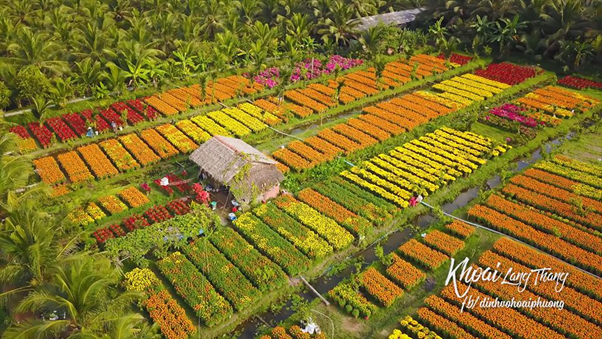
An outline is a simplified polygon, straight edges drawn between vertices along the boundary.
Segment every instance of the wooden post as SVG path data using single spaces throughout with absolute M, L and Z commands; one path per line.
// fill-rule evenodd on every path
M 330 305 L 329 301 L 328 301 L 317 291 L 309 284 L 303 276 L 300 276 L 301 279 L 308 288 L 317 296 L 328 306 Z

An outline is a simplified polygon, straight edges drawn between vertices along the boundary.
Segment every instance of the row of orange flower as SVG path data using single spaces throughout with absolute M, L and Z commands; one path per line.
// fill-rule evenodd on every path
M 513 219 L 490 208 L 482 205 L 478 205 L 471 208 L 467 213 L 472 217 L 490 227 L 513 236 L 534 246 L 542 249 L 565 260 L 569 260 L 578 266 L 596 272 L 602 272 L 602 257 L 573 245 L 564 240 L 553 235 L 539 231 L 517 220 Z
M 595 252 L 602 253 L 602 239 L 597 236 L 590 233 L 574 227 L 566 223 L 548 216 L 535 210 L 510 201 L 498 195 L 493 194 L 489 197 L 485 204 L 499 212 L 503 213 L 532 226 L 536 229 L 552 234 L 558 234 L 569 242 L 578 246 Z
M 570 310 L 590 321 L 600 323 L 602 319 L 602 314 L 598 311 L 602 307 L 602 303 L 579 292 L 570 287 L 566 286 L 558 293 L 555 281 L 545 281 L 537 284 L 528 284 L 527 287 L 532 292 L 552 300 L 562 300 L 565 304 L 565 308 Z M 479 264 L 488 267 L 496 268 L 501 271 L 508 271 L 510 268 L 513 272 L 522 273 L 530 273 L 531 269 L 516 262 L 494 253 L 490 251 L 485 251 L 479 259 Z M 590 324 L 582 324 L 581 328 L 587 328 L 592 326 L 591 322 Z

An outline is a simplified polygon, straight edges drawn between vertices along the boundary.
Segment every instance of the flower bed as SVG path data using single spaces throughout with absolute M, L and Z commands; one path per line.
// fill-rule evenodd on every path
M 207 278 L 213 285 L 232 305 L 238 312 L 254 304 L 261 295 L 260 293 L 232 262 L 231 262 L 216 248 L 211 243 L 205 239 L 199 239 L 188 246 L 184 246 L 182 250 L 186 255 Z
M 173 200 L 175 201 L 170 201 L 166 206 L 166 207 L 174 216 L 177 215 L 183 215 L 188 214 L 191 210 L 190 206 L 183 201 L 181 200 Z
M 99 244 L 103 244 L 107 240 L 111 238 L 114 238 L 114 233 L 108 228 L 100 228 L 102 229 L 98 229 L 93 233 L 93 237 L 96 239 Z
M 272 203 L 266 203 L 254 209 L 253 213 L 261 219 L 265 224 L 269 226 L 279 234 L 290 242 L 302 252 L 310 258 L 321 258 L 333 252 L 333 248 L 328 243 L 312 230 L 303 225 Z
M 299 192 L 297 195 L 299 199 L 320 212 L 336 221 L 357 237 L 363 236 L 367 234 L 368 229 L 372 227 L 369 221 L 361 217 L 316 191 L 310 188 L 308 188 Z
M 351 211 L 371 221 L 381 225 L 386 221 L 391 219 L 393 215 L 397 210 L 395 206 L 383 199 L 369 193 L 339 177 L 335 177 L 334 179 L 320 183 L 312 187 L 314 189 L 327 197 L 340 204 Z
M 593 175 L 580 171 L 552 162 L 546 161 L 542 161 L 535 164 L 534 167 L 545 171 L 559 175 L 566 178 L 570 179 L 589 185 L 598 189 L 602 189 L 602 179 L 598 176 Z
M 510 85 L 516 85 L 543 72 L 544 71 L 532 67 L 516 65 L 506 62 L 496 64 L 489 64 L 486 69 L 478 70 L 473 73 L 478 76 Z
M 148 219 L 151 223 L 163 222 L 164 221 L 169 219 L 173 217 L 165 207 L 161 205 L 155 205 L 144 212 L 144 214 Z
M 144 166 L 158 162 L 161 158 L 151 150 L 147 144 L 135 134 L 131 133 L 124 136 L 119 137 L 119 140 L 123 145 L 133 156 L 140 164 Z M 173 148 L 170 144 L 169 146 Z
M 89 109 L 84 111 L 80 112 L 80 115 L 85 118 L 88 124 L 94 127 L 95 131 L 97 131 L 100 133 L 104 133 L 108 131 L 111 127 L 107 121 L 99 114 L 94 114 L 93 110 Z
M 349 232 L 339 225 L 333 220 L 324 216 L 314 209 L 290 196 L 284 195 L 274 200 L 275 204 L 300 221 L 306 226 L 315 231 L 322 236 L 332 245 L 335 250 L 340 250 L 350 245 L 353 240 L 353 236 Z
M 410 316 L 407 316 L 399 322 L 403 330 L 413 335 L 412 338 L 440 338 L 437 333 L 431 330 L 414 319 Z
M 102 109 L 101 108 L 100 113 L 99 115 L 103 117 L 106 121 L 110 123 L 111 127 L 113 122 L 118 126 L 123 126 L 124 122 L 119 114 L 117 114 L 114 110 L 109 107 L 110 108 Z
M 20 137 L 19 144 L 19 148 L 21 152 L 27 152 L 32 151 L 37 149 L 35 141 L 30 135 L 26 128 L 22 126 L 12 126 L 9 131 L 15 134 Z
M 400 285 L 406 290 L 410 290 L 425 280 L 426 274 L 420 270 L 409 263 L 402 259 L 394 253 L 391 254 L 393 263 L 389 266 L 386 270 L 387 275 Z
M 602 230 L 602 215 L 594 212 L 588 212 L 584 209 L 581 213 L 573 204 L 564 202 L 533 191 L 513 184 L 507 184 L 502 190 L 506 195 L 510 196 L 519 201 L 536 207 L 543 210 L 556 214 L 560 216 L 599 230 Z
M 462 55 L 455 53 L 451 53 L 447 59 L 451 62 L 460 65 L 464 65 L 471 61 L 473 58 L 469 56 Z M 437 56 L 440 59 L 445 60 L 445 55 L 442 53 Z
M 112 215 L 115 214 L 120 213 L 128 209 L 127 205 L 126 205 L 114 195 L 110 195 L 106 196 L 103 196 L 99 198 L 98 199 L 99 204 L 100 203 L 102 207 Z
M 360 292 L 356 291 L 347 283 L 341 283 L 328 292 L 327 296 L 334 300 L 338 305 L 349 313 L 356 315 L 356 316 L 369 317 L 377 310 L 377 306 L 366 299 Z
M 128 187 L 117 194 L 132 208 L 140 207 L 146 204 L 151 203 L 147 196 L 140 192 L 137 188 L 133 187 Z
M 159 112 L 158 112 L 151 106 L 150 106 L 139 99 L 133 99 L 135 100 L 130 100 L 126 103 L 145 116 L 148 120 L 152 121 L 159 117 Z
M 568 203 L 572 203 L 578 201 L 584 208 L 601 214 L 602 212 L 602 203 L 593 199 L 592 199 L 575 194 L 567 190 L 548 184 L 527 176 L 521 175 L 517 175 L 510 179 L 510 182 L 519 186 L 561 201 Z
M 180 152 L 185 153 L 189 153 L 197 149 L 198 145 L 190 139 L 173 125 L 169 124 L 165 124 L 156 127 L 155 130 L 158 132 L 177 148 Z
M 589 185 L 583 184 L 573 180 L 537 169 L 531 168 L 524 172 L 523 174 L 537 179 L 541 181 L 557 187 L 570 189 L 573 193 L 577 194 L 598 200 L 598 201 L 602 200 L 602 190 L 597 189 Z
M 602 258 L 591 252 L 582 249 L 569 243 L 568 242 L 553 235 L 536 230 L 521 222 L 511 218 L 492 209 L 482 205 L 478 205 L 471 208 L 468 212 L 469 216 L 501 232 L 506 233 L 565 260 L 569 260 L 578 266 L 596 272 L 602 272 Z
M 447 318 L 476 334 L 480 337 L 485 338 L 490 338 L 511 339 L 511 337 L 503 332 L 474 316 L 468 312 L 463 312 L 457 307 L 449 303 L 437 296 L 432 295 L 425 299 L 425 303 L 430 309 L 443 315 Z
M 67 113 L 62 115 L 61 116 L 61 117 L 73 130 L 79 137 L 83 137 L 86 134 L 87 130 L 87 124 L 80 114 L 74 113 Z
M 77 149 L 96 177 L 97 179 L 101 179 L 113 176 L 118 174 L 118 171 L 97 144 L 92 143 L 88 145 L 77 148 Z
M 361 273 L 360 280 L 363 287 L 370 295 L 380 302 L 383 306 L 388 307 L 392 305 L 395 300 L 403 295 L 403 290 L 375 269 L 371 267 Z
M 75 151 L 70 151 L 70 152 L 59 154 L 57 158 L 62 167 L 68 175 L 71 182 L 74 183 L 79 183 L 91 180 L 94 178 L 82 160 Z
M 58 164 L 53 157 L 48 156 L 48 157 L 39 158 L 32 161 L 34 165 L 37 173 L 40 177 L 43 182 L 50 185 L 60 183 L 66 180 L 65 176 L 59 167 Z
M 60 117 L 54 117 L 46 120 L 46 122 L 62 142 L 77 139 L 78 137 Z
M 106 214 L 100 209 L 96 203 L 92 202 L 90 202 L 86 207 L 86 212 L 94 221 L 98 221 L 106 217 Z
M 252 243 L 261 251 L 273 261 L 285 270 L 289 275 L 296 275 L 308 269 L 310 263 L 307 257 L 277 233 L 255 216 L 249 212 L 241 215 L 234 223 L 237 229 Z
M 428 233 L 423 239 L 426 244 L 441 252 L 450 256 L 454 256 L 457 252 L 464 248 L 464 242 L 458 239 L 436 230 L 435 230 Z
M 465 223 L 458 221 L 454 221 L 450 223 L 445 225 L 445 227 L 448 231 L 454 235 L 459 237 L 462 239 L 466 239 L 470 236 L 475 232 L 475 227 L 469 225 Z
M 49 147 L 53 142 L 54 135 L 45 125 L 37 123 L 28 123 L 28 128 L 33 134 L 43 148 Z
M 493 244 L 493 250 L 497 253 L 529 267 L 534 268 L 546 267 L 555 272 L 565 272 L 569 273 L 567 277 L 566 284 L 598 300 L 602 300 L 602 287 L 598 279 L 546 254 L 544 254 L 507 238 L 501 238 Z
M 127 171 L 141 166 L 136 160 L 123 146 L 117 139 L 109 139 L 99 143 L 100 146 L 106 154 L 120 171 Z
M 593 81 L 588 79 L 585 79 L 573 76 L 566 76 L 559 80 L 558 84 L 565 86 L 574 88 L 578 89 L 593 88 L 598 89 L 602 89 L 602 83 Z
M 403 256 L 408 258 L 418 263 L 431 270 L 437 269 L 443 264 L 449 260 L 448 256 L 421 243 L 414 239 L 412 239 L 407 242 L 399 247 L 398 250 Z
M 227 136 L 231 136 L 231 133 L 229 132 L 207 116 L 199 116 L 192 117 L 191 121 L 195 123 L 197 126 L 205 131 L 211 136 L 218 135 Z
M 281 268 L 260 253 L 234 230 L 230 228 L 225 228 L 213 235 L 210 240 L 225 256 L 240 269 L 259 290 L 263 292 L 276 289 L 284 284 L 286 280 L 286 275 Z
M 144 117 L 139 114 L 133 109 L 130 107 L 124 102 L 116 102 L 110 105 L 110 107 L 116 112 L 120 114 L 124 112 L 125 112 L 127 121 L 131 124 L 135 125 L 144 121 L 145 121 Z
M 226 114 L 220 111 L 215 111 L 207 113 L 207 117 L 211 118 L 213 120 L 218 124 L 222 126 L 232 134 L 240 138 L 245 136 L 251 133 L 251 129 L 247 127 L 243 124 L 232 118 Z
M 158 268 L 174 287 L 177 292 L 187 303 L 194 310 L 196 315 L 208 326 L 213 326 L 220 323 L 230 317 L 233 311 L 230 305 L 214 288 L 211 284 L 195 267 L 186 257 L 179 252 L 175 252 L 156 263 Z
M 148 220 L 141 216 L 136 214 L 133 215 L 123 220 L 123 224 L 128 232 L 131 232 L 135 230 L 140 228 L 149 227 L 150 225 L 148 221 Z
M 226 114 L 233 119 L 237 120 L 255 133 L 259 132 L 267 128 L 267 125 L 260 120 L 253 116 L 238 108 L 225 108 L 220 111 Z
M 149 105 L 162 114 L 166 116 L 170 116 L 178 114 L 180 111 L 177 109 L 171 106 L 167 103 L 161 100 L 159 97 L 155 96 L 150 96 L 142 99 Z
M 167 159 L 176 155 L 180 152 L 166 140 L 154 129 L 147 129 L 140 132 L 140 137 L 163 159 Z
M 513 309 L 505 308 L 479 307 L 474 307 L 468 311 L 477 316 L 486 322 L 492 324 L 515 337 L 531 337 L 535 332 L 539 336 L 549 338 L 565 338 L 563 336 L 525 315 Z M 461 305 L 464 299 L 457 296 L 453 285 L 448 285 L 443 289 L 441 294 L 444 298 L 457 305 Z M 480 292 L 475 288 L 471 288 L 469 293 L 470 297 L 482 299 L 488 296 Z M 462 283 L 458 283 L 458 290 L 465 291 L 468 287 Z
M 168 291 L 161 286 L 161 288 L 155 288 L 153 292 L 149 293 L 149 297 L 142 303 L 148 312 L 154 323 L 158 324 L 162 334 L 168 339 L 179 339 L 188 338 L 194 336 L 197 331 L 197 329 L 187 316 L 185 309 L 181 307 Z
M 197 143 L 200 144 L 210 139 L 211 135 L 200 128 L 196 124 L 190 120 L 182 120 L 175 123 L 176 127 Z
M 423 321 L 428 324 L 435 329 L 440 333 L 445 334 L 453 338 L 461 338 L 470 339 L 475 337 L 460 327 L 455 323 L 435 313 L 427 308 L 421 307 L 417 312 L 419 318 Z
M 552 316 L 564 321 L 564 323 L 547 319 L 550 323 L 554 323 L 561 329 L 579 337 L 585 337 L 584 333 L 601 333 L 594 336 L 597 337 L 602 336 L 602 328 L 596 327 L 593 323 L 599 323 L 602 319 L 602 315 L 595 310 L 602 308 L 602 303 L 587 296 L 582 294 L 570 287 L 564 286 L 561 293 L 557 292 L 556 281 L 548 281 L 535 284 L 527 285 L 527 295 L 532 292 L 542 297 L 558 301 L 562 300 L 565 304 L 565 308 L 581 316 L 583 319 L 573 315 L 569 316 L 560 310 L 554 309 L 553 313 L 548 310 L 541 310 L 545 312 L 538 312 L 534 310 L 535 315 L 542 318 L 547 317 L 548 312 Z M 485 268 L 489 267 L 504 271 L 512 270 L 518 274 L 528 274 L 531 269 L 516 262 L 489 251 L 485 251 L 479 258 L 479 265 Z M 498 288 L 499 293 L 511 297 L 517 293 L 523 293 L 502 288 Z M 564 324 L 572 324 L 565 327 Z

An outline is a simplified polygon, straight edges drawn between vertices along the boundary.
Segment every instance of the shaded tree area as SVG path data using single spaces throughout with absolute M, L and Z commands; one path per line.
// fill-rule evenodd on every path
M 503 0 L 499 1 L 479 0 L 426 0 L 422 3 L 427 9 L 419 17 L 419 21 L 432 22 L 429 31 L 432 39 L 441 51 L 448 52 L 454 49 L 461 48 L 480 54 L 493 55 L 502 59 L 508 57 L 511 52 L 520 53 L 531 62 L 539 62 L 546 60 L 553 60 L 564 66 L 565 71 L 578 70 L 585 65 L 593 62 L 602 64 L 602 2 L 594 0 Z M 433 24 L 433 18 L 438 19 Z
M 235 1 L 215 0 L 75 0 L 68 1 L 49 0 L 0 0 L 0 109 L 19 107 L 32 104 L 35 97 L 42 97 L 60 104 L 70 98 L 112 92 L 122 92 L 126 86 L 157 85 L 208 70 L 222 70 L 228 67 L 252 64 L 259 68 L 269 60 L 285 54 L 299 59 L 315 52 L 329 53 L 346 51 L 352 40 L 357 39 L 355 18 L 403 8 L 413 4 L 400 0 L 387 1 L 377 0 L 239 0 Z M 17 79 L 27 77 L 25 81 Z

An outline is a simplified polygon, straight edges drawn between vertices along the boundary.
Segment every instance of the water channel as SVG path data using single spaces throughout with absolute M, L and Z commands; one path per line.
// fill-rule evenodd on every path
M 291 309 L 292 303 L 290 298 L 278 312 L 266 312 L 256 316 L 239 325 L 234 332 L 238 334 L 239 339 L 251 339 L 255 338 L 262 325 L 266 323 L 273 327 L 293 315 L 295 311 Z M 411 223 L 414 227 L 407 227 L 402 230 L 391 233 L 381 245 L 385 254 L 388 254 L 415 236 L 414 229 L 423 230 L 427 229 L 437 218 L 429 213 L 425 213 L 415 218 Z M 501 184 L 501 177 L 497 175 L 488 180 L 485 185 L 468 189 L 459 194 L 452 202 L 442 205 L 441 209 L 450 214 L 457 210 L 462 208 L 478 197 L 481 190 L 489 190 Z M 328 269 L 318 278 L 309 283 L 321 294 L 324 295 L 352 273 L 355 268 L 353 264 L 333 275 L 326 274 L 332 267 Z M 536 162 L 542 159 L 541 148 L 533 151 L 529 157 L 515 161 L 516 165 L 513 172 L 519 172 Z M 363 259 L 362 266 L 367 267 L 377 259 L 372 245 L 352 257 Z M 296 294 L 309 303 L 317 298 L 313 293 L 304 290 Z M 544 146 L 548 152 L 561 143 L 561 137 L 547 142 Z M 574 136 L 574 132 L 570 132 L 564 137 L 567 141 Z

